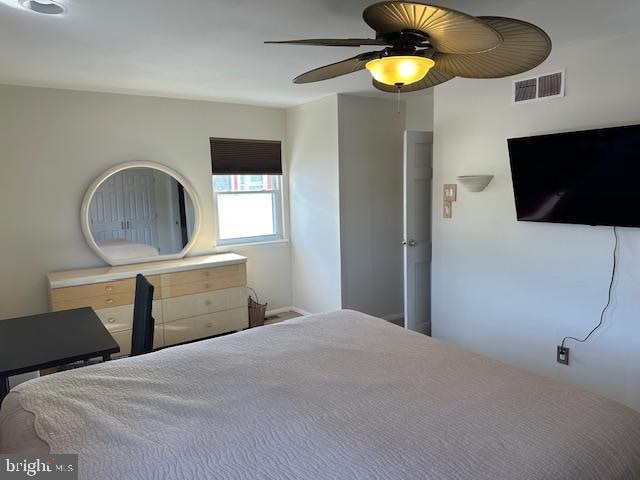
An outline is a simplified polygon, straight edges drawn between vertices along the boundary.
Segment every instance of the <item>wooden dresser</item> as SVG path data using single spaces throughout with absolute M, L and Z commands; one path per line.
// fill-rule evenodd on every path
M 121 354 L 128 354 L 130 349 L 136 274 L 143 273 L 155 287 L 153 307 L 153 315 L 155 319 L 154 346 L 160 347 L 173 345 L 219 334 L 248 328 L 247 290 L 246 285 L 246 257 L 229 253 L 141 264 L 48 273 L 51 310 L 57 311 L 88 306 L 93 307 L 104 324 L 121 347 Z

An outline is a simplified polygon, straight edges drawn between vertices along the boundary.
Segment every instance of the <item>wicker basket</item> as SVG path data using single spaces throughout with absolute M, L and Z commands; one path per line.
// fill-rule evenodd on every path
M 250 295 L 248 298 L 249 322 L 249 328 L 257 327 L 264 325 L 267 303 L 263 304 L 259 303 L 258 297 L 256 293 L 253 289 L 249 288 L 252 291 L 256 298 L 256 301 Z

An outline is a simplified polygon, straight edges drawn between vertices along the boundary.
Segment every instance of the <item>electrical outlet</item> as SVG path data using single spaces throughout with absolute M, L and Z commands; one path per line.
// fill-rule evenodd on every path
M 570 351 L 569 347 L 557 346 L 557 362 L 564 365 L 569 365 L 569 357 Z

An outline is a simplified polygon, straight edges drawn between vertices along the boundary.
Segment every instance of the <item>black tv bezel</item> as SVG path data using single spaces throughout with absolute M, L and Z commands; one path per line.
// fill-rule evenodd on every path
M 518 197 L 516 194 L 515 182 L 513 170 L 513 159 L 511 153 L 511 143 L 514 141 L 539 138 L 544 138 L 564 136 L 579 134 L 592 134 L 598 132 L 606 132 L 616 130 L 616 131 L 630 129 L 640 129 L 640 123 L 633 124 L 591 129 L 577 130 L 519 137 L 507 138 L 507 144 L 510 170 L 512 182 L 512 188 L 517 221 L 530 223 L 575 225 L 592 226 L 602 226 L 628 228 L 640 228 L 640 223 L 636 224 L 630 223 L 621 224 L 607 223 L 588 223 L 575 221 L 575 222 L 568 221 L 542 220 L 533 220 L 521 218 L 518 206 Z

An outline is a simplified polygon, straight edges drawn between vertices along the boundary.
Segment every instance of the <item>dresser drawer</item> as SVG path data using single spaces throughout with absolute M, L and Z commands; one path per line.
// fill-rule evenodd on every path
M 133 294 L 135 291 L 135 278 L 128 278 L 130 279 L 119 280 L 111 282 L 104 282 L 78 286 L 52 289 L 51 292 L 51 298 L 53 303 L 62 302 L 67 302 L 72 300 L 83 299 L 100 296 L 106 296 L 124 294 L 128 293 Z M 154 294 L 159 293 L 161 288 L 161 283 L 160 276 L 151 276 L 147 279 L 157 288 L 153 295 L 157 298 L 161 297 Z
M 96 313 L 107 329 L 111 332 L 115 332 L 132 329 L 133 319 L 133 305 L 125 305 L 123 306 L 101 309 L 96 310 Z M 160 324 L 163 323 L 161 300 L 153 300 L 152 313 L 156 324 Z
M 110 333 L 120 347 L 120 352 L 115 356 L 129 355 L 131 350 L 131 340 L 132 330 L 127 330 L 123 331 Z M 165 346 L 164 331 L 163 325 L 155 325 L 154 332 L 154 348 L 160 348 Z
M 55 311 L 78 308 L 90 306 L 95 309 L 108 308 L 129 304 L 133 304 L 135 293 L 135 279 L 126 279 L 113 282 L 107 282 L 71 287 L 60 288 L 51 290 L 52 309 Z M 151 276 L 147 279 L 155 286 L 154 295 L 155 300 L 161 298 L 160 276 Z
M 248 327 L 248 311 L 246 305 L 244 307 L 170 322 L 164 324 L 165 332 L 165 344 L 169 346 L 211 336 L 243 329 Z
M 247 293 L 246 286 L 226 289 L 172 298 L 166 298 L 162 300 L 162 306 L 164 321 L 168 322 L 180 319 L 198 316 L 219 311 L 242 307 L 247 308 Z
M 164 299 L 172 298 L 206 292 L 233 288 L 234 287 L 242 287 L 246 286 L 246 275 L 242 274 L 241 275 L 237 275 L 220 278 L 214 278 L 199 282 L 173 285 L 164 287 Z
M 59 302 L 53 302 L 52 307 L 52 311 L 57 311 L 66 310 L 84 307 L 93 307 L 95 310 L 133 304 L 134 297 L 134 293 L 123 293 L 113 295 L 93 297 Z
M 100 296 L 115 295 L 133 293 L 135 289 L 135 279 L 126 279 L 112 282 L 97 283 L 93 284 L 62 288 L 53 289 L 51 294 L 53 303 L 66 302 L 74 300 L 83 299 Z
M 238 264 L 225 266 L 185 271 L 166 274 L 161 275 L 161 282 L 162 288 L 183 284 L 195 283 L 228 277 L 241 276 L 246 276 L 246 265 L 244 264 Z

